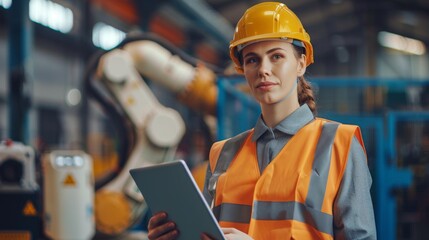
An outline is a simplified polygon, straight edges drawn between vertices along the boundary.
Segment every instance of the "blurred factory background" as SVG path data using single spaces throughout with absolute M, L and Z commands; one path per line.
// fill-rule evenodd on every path
M 199 182 L 213 141 L 226 138 L 253 126 L 259 113 L 257 105 L 247 96 L 243 77 L 234 74 L 228 54 L 228 48 L 236 22 L 248 7 L 260 1 L 248 0 L 0 0 L 0 137 L 3 141 L 0 146 L 0 239 L 62 239 L 63 235 L 81 233 L 77 239 L 108 238 L 127 239 L 134 232 L 144 232 L 148 214 L 145 206 L 126 176 L 128 168 L 184 158 Z M 298 15 L 311 38 L 315 51 L 315 62 L 307 70 L 307 77 L 316 89 L 319 116 L 359 125 L 362 129 L 373 179 L 372 191 L 379 239 L 427 239 L 429 220 L 429 0 L 289 0 L 283 2 Z M 85 216 L 72 214 L 83 208 Z M 82 177 L 87 184 L 83 186 L 78 184 Z M 64 226 L 75 226 L 67 231 Z

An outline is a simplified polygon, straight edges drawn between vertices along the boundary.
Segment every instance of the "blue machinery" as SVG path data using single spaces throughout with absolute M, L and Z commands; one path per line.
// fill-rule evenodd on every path
M 383 111 L 370 115 L 360 112 L 356 114 L 340 114 L 328 111 L 319 111 L 318 116 L 345 123 L 355 124 L 361 127 L 367 150 L 369 167 L 372 173 L 373 181 L 372 193 L 374 204 L 378 239 L 396 240 L 397 232 L 397 210 L 396 197 L 393 193 L 395 189 L 409 187 L 413 181 L 413 174 L 410 169 L 398 167 L 397 137 L 398 139 L 397 127 L 404 122 L 424 122 L 429 123 L 429 111 Z M 218 139 L 227 138 L 253 127 L 260 112 L 258 104 L 250 97 L 237 90 L 237 84 L 247 84 L 241 77 L 235 78 L 218 78 L 219 89 L 218 102 Z M 340 87 L 363 89 L 373 87 L 379 87 L 385 89 L 399 89 L 404 90 L 410 87 L 420 87 L 429 86 L 429 81 L 392 80 L 362 79 L 311 79 L 311 83 L 322 94 L 323 90 L 330 90 Z

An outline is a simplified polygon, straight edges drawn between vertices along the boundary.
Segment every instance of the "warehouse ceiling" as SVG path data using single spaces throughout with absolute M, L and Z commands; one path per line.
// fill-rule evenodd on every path
M 290 0 L 283 2 L 299 16 L 304 26 L 311 36 L 311 40 L 316 50 L 315 56 L 318 61 L 331 57 L 334 50 L 339 46 L 349 48 L 365 45 L 372 45 L 377 44 L 377 35 L 381 30 L 420 40 L 429 46 L 429 1 L 425 0 Z M 207 42 L 227 58 L 227 47 L 233 32 L 233 27 L 247 8 L 261 1 L 251 0 L 123 0 L 91 0 L 95 3 L 126 21 L 141 25 L 142 29 L 147 29 L 153 19 L 163 20 L 164 25 L 170 25 L 187 38 L 189 46 L 201 41 Z

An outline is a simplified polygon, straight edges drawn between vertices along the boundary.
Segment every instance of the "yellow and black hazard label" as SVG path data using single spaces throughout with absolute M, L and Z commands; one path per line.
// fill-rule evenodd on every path
M 67 174 L 63 182 L 64 185 L 67 186 L 76 186 L 76 181 L 71 173 Z
M 23 213 L 23 215 L 28 216 L 34 216 L 38 213 L 37 212 L 35 208 L 34 205 L 31 201 L 27 201 L 22 211 Z

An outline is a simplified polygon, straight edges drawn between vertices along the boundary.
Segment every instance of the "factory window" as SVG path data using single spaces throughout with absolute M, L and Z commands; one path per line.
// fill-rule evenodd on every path
M 48 0 L 30 0 L 30 19 L 33 21 L 43 25 L 59 32 L 66 33 L 70 32 L 73 26 L 73 14 L 72 10 L 61 5 Z
M 12 1 L 13 0 L 0 0 L 0 6 L 6 9 L 10 8 Z
M 125 37 L 125 33 L 122 31 L 104 23 L 100 22 L 96 23 L 93 29 L 92 38 L 93 44 L 98 47 L 102 48 L 106 50 L 109 50 L 113 48 L 119 44 Z

